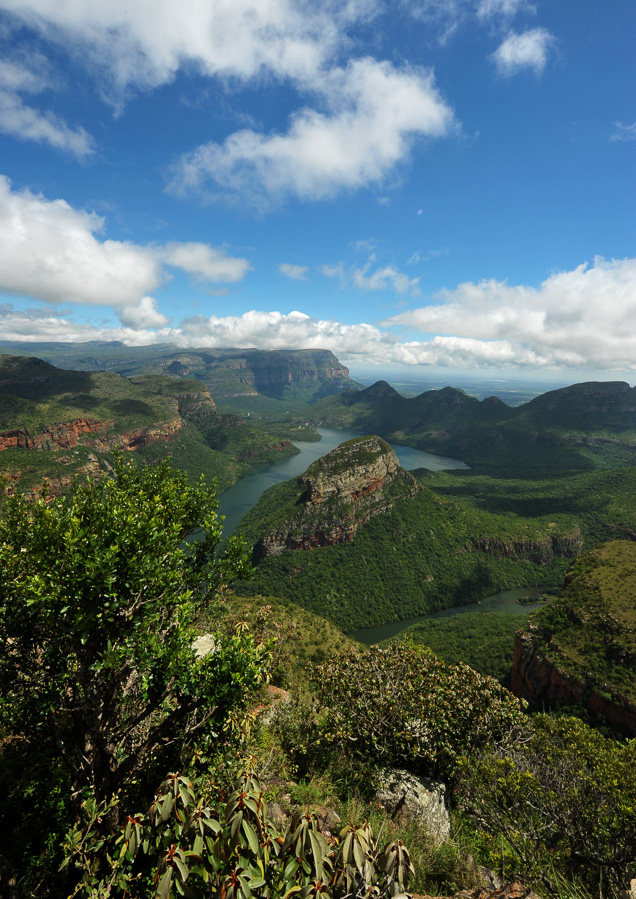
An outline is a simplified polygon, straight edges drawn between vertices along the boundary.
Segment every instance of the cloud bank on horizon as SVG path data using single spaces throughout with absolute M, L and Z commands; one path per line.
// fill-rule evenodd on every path
M 477 368 L 636 370 L 636 269 L 633 216 L 628 197 L 636 113 L 628 90 L 629 40 L 615 35 L 630 22 L 630 0 L 617 0 L 613 12 L 600 13 L 593 0 L 580 0 L 578 27 L 586 26 L 596 39 L 584 48 L 570 18 L 543 0 L 334 0 L 312 5 L 296 0 L 183 1 L 151 0 L 97 4 L 85 0 L 0 0 L 0 143 L 4 159 L 0 180 L 0 338 L 21 341 L 121 340 L 129 345 L 173 342 L 179 346 L 326 347 L 346 363 Z

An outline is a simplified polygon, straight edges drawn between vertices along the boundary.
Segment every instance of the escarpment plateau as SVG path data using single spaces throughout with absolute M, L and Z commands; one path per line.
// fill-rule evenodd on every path
M 296 505 L 300 508 L 286 522 L 260 537 L 257 552 L 262 556 L 280 553 L 286 550 L 304 550 L 351 541 L 359 529 L 373 516 L 390 510 L 393 504 L 387 489 L 398 477 L 412 496 L 421 488 L 411 474 L 401 469 L 393 449 L 383 440 L 375 436 L 367 436 L 348 441 L 315 462 L 297 481 L 300 491 L 300 496 Z
M 254 465 L 296 452 L 290 441 L 250 427 L 240 416 L 220 414 L 208 388 L 196 379 L 185 380 L 163 375 L 138 375 L 128 378 L 114 372 L 93 372 L 61 370 L 37 358 L 0 355 L 0 474 L 5 482 L 0 493 L 9 494 L 18 489 L 31 496 L 39 495 L 46 483 L 50 496 L 67 490 L 76 474 L 97 477 L 108 465 L 107 456 L 115 449 L 134 452 L 148 462 L 169 454 L 176 466 L 191 469 L 193 479 L 204 473 L 209 479 L 217 477 L 220 490 L 228 486 Z
M 225 411 L 242 413 L 252 411 L 258 414 L 265 410 L 278 410 L 281 399 L 295 408 L 347 389 L 357 389 L 356 383 L 350 379 L 348 370 L 329 350 L 317 349 L 263 351 L 254 349 L 202 347 L 184 350 L 172 345 L 160 345 L 145 347 L 127 347 L 113 342 L 104 344 L 96 343 L 66 344 L 62 350 L 50 344 L 29 344 L 29 350 L 54 365 L 88 372 L 101 371 L 117 372 L 128 377 L 143 375 L 160 375 L 175 379 L 196 379 L 205 384 Z M 16 347 L 15 352 L 24 352 Z
M 579 706 L 603 717 L 615 729 L 632 736 L 636 735 L 636 544 L 629 541 L 613 541 L 582 555 L 573 565 L 566 579 L 563 596 L 532 615 L 529 630 L 516 634 L 512 676 L 512 690 L 535 706 Z

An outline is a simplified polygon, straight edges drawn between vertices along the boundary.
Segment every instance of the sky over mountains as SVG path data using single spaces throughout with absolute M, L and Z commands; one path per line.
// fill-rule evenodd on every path
M 634 210 L 636 123 L 633 0 L 577 0 L 313 0 L 108 0 L 0 0 L 0 292 L 0 337 L 9 340 L 122 340 L 133 345 L 167 341 L 186 346 L 325 347 L 347 363 L 514 371 L 628 376 L 636 367 L 636 267 Z

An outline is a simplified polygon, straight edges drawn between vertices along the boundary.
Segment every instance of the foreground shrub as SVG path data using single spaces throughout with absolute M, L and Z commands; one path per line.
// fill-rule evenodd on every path
M 494 850 L 505 855 L 492 858 L 493 865 L 503 867 L 509 875 L 542 881 L 556 894 L 563 876 L 576 879 L 598 896 L 621 896 L 636 873 L 636 739 L 622 743 L 606 738 L 576 718 L 555 718 L 545 715 L 533 717 L 534 732 L 527 744 L 512 751 L 490 753 L 464 767 L 458 791 L 464 806 L 486 834 L 491 836 Z
M 80 820 L 82 799 L 91 797 L 101 804 L 116 794 L 150 797 L 154 785 L 194 748 L 214 744 L 220 734 L 241 723 L 252 693 L 267 676 L 269 651 L 248 633 L 217 634 L 210 653 L 199 659 L 194 650 L 194 617 L 201 606 L 208 607 L 233 577 L 245 576 L 250 567 L 240 542 L 229 540 L 223 553 L 218 552 L 221 536 L 214 489 L 189 485 L 186 477 L 163 464 L 140 469 L 116 454 L 112 477 L 103 476 L 97 483 L 76 481 L 68 496 L 30 504 L 20 497 L 8 498 L 0 524 L 0 788 L 0 831 L 8 837 L 2 851 L 24 879 L 24 871 L 43 855 L 53 856 L 70 823 Z M 117 804 L 99 822 L 104 832 L 117 830 Z M 38 785 L 31 772 L 46 770 L 46 780 Z M 51 870 L 40 877 L 50 884 Z M 25 796 L 31 801 L 25 815 Z
M 214 809 L 202 803 L 188 778 L 174 774 L 164 781 L 146 815 L 129 815 L 119 836 L 106 843 L 98 838 L 95 823 L 101 811 L 93 801 L 84 805 L 88 817 L 84 827 L 75 827 L 67 836 L 65 866 L 78 869 L 80 881 L 74 893 L 96 899 L 116 894 L 166 897 L 177 894 L 195 899 L 212 896 L 233 899 L 268 897 L 323 897 L 327 899 L 353 899 L 371 896 L 400 897 L 413 871 L 408 851 L 400 840 L 380 846 L 369 824 L 344 827 L 339 839 L 323 834 L 314 815 L 297 812 L 286 827 L 279 830 L 267 816 L 267 806 L 258 782 L 248 774 L 240 779 L 233 791 Z
M 446 664 L 424 649 L 402 641 L 383 649 L 375 645 L 367 652 L 352 650 L 314 668 L 312 673 L 318 702 L 322 706 L 325 740 L 334 747 L 361 763 L 385 767 L 405 765 L 434 777 L 449 777 L 454 773 L 458 758 L 484 749 L 514 745 L 527 726 L 519 700 L 491 678 L 480 675 L 465 665 L 452 666 Z

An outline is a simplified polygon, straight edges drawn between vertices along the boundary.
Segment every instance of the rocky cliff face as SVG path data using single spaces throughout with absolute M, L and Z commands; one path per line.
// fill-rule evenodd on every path
M 82 445 L 101 452 L 108 452 L 118 447 L 131 451 L 155 442 L 165 442 L 171 439 L 183 425 L 181 418 L 177 417 L 169 421 L 150 428 L 141 428 L 123 432 L 113 432 L 114 424 L 111 420 L 104 421 L 85 419 L 78 419 L 48 426 L 36 433 L 31 429 L 19 429 L 0 433 L 0 451 L 13 447 L 29 450 L 41 451 L 73 448 Z
M 509 540 L 493 537 L 474 538 L 471 542 L 473 547 L 479 550 L 500 558 L 518 558 L 525 559 L 539 565 L 549 565 L 557 558 L 576 558 L 580 553 L 584 544 L 579 530 L 569 536 L 557 535 L 540 540 Z
M 580 705 L 603 716 L 613 727 L 629 735 L 636 735 L 636 543 L 617 539 L 584 553 L 572 564 L 565 581 L 563 594 L 533 614 L 527 632 L 516 635 L 512 678 L 512 691 L 536 705 Z
M 534 706 L 567 706 L 578 705 L 601 715 L 615 729 L 627 735 L 636 736 L 636 705 L 614 690 L 600 688 L 588 680 L 580 679 L 562 668 L 543 651 L 539 634 L 531 630 L 527 633 L 519 632 L 515 637 L 511 689 L 514 694 L 529 701 Z
M 304 550 L 351 541 L 359 528 L 373 516 L 392 509 L 392 502 L 386 490 L 398 477 L 412 495 L 421 489 L 413 477 L 401 468 L 393 450 L 384 440 L 373 435 L 349 441 L 318 460 L 298 479 L 299 486 L 303 488 L 301 511 L 283 524 L 261 538 L 258 549 L 261 557 L 289 550 Z
M 333 354 L 326 350 L 301 350 L 297 351 L 259 352 L 249 358 L 248 365 L 254 381 L 250 381 L 258 387 L 265 387 L 271 385 L 289 384 L 294 382 L 323 380 L 348 379 L 349 371 L 345 366 L 341 365 Z

